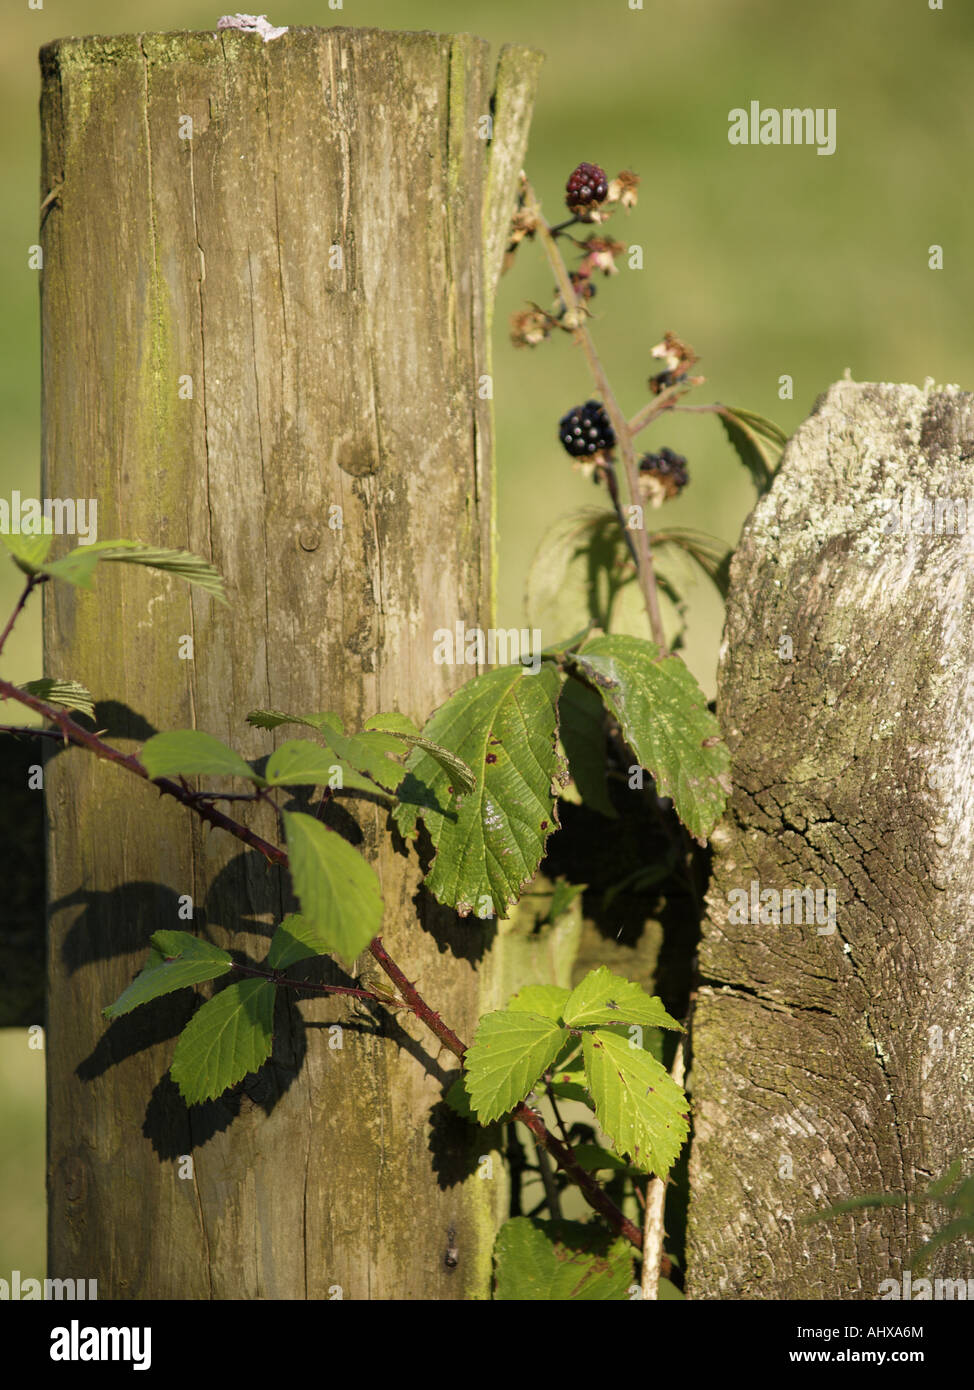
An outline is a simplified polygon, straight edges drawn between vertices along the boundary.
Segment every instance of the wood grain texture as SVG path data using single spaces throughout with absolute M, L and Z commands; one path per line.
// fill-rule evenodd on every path
M 790 442 L 774 486 L 752 514 L 735 557 L 719 675 L 718 711 L 733 754 L 733 796 L 714 840 L 714 873 L 700 954 L 701 987 L 692 1030 L 694 1131 L 691 1170 L 689 1289 L 695 1297 L 742 1298 L 877 1299 L 883 1279 L 901 1280 L 907 1261 L 946 1214 L 927 1205 L 864 1211 L 808 1227 L 804 1215 L 865 1193 L 917 1192 L 971 1150 L 974 1133 L 974 671 L 970 639 L 974 615 L 974 548 L 970 472 L 974 449 L 974 397 L 955 390 L 842 382 L 832 387 Z M 735 923 L 730 894 L 753 883 L 761 890 L 803 888 L 835 892 L 835 924 Z M 970 519 L 963 528 L 922 530 L 922 498 L 965 499 Z M 961 1239 L 944 1248 L 928 1271 L 935 1278 L 974 1277 L 972 1243 Z
M 471 37 L 298 28 L 269 44 L 235 31 L 63 40 L 42 50 L 43 191 L 64 184 L 45 221 L 42 308 L 45 495 L 98 498 L 100 539 L 120 535 L 203 553 L 227 576 L 229 611 L 168 578 L 106 566 L 93 595 L 51 586 L 45 593 L 45 668 L 84 681 L 99 701 L 98 722 L 127 749 L 157 729 L 198 726 L 257 758 L 275 741 L 243 723 L 250 709 L 336 710 L 351 728 L 376 711 L 399 710 L 420 721 L 473 671 L 432 662 L 434 629 L 491 621 L 492 415 L 478 384 L 487 369 L 484 205 L 510 208 L 529 117 L 528 97 L 507 105 L 488 148 L 476 130 L 492 99 L 487 44 Z M 190 991 L 105 1026 L 98 1013 L 140 969 L 152 930 L 181 927 L 179 898 L 192 896 L 194 930 L 262 958 L 272 926 L 289 907 L 286 879 L 117 772 L 71 750 L 48 766 L 50 1272 L 98 1279 L 100 1298 L 431 1298 L 484 1297 L 501 1186 L 473 1176 L 488 1135 L 452 1118 L 440 1099 L 455 1062 L 412 1020 L 320 1001 L 278 1001 L 273 1063 L 220 1101 L 187 1111 L 165 1074 L 176 1033 L 195 1007 Z M 374 861 L 384 886 L 384 943 L 460 1035 L 470 1035 L 490 982 L 490 929 L 417 904 L 418 856 L 390 838 L 381 807 L 345 798 L 328 814 Z M 279 840 L 266 807 L 251 823 Z M 337 966 L 311 966 L 333 982 L 346 979 Z M 193 1177 L 179 1177 L 181 1155 L 193 1155 Z M 194 639 L 193 660 L 179 658 L 184 637 Z

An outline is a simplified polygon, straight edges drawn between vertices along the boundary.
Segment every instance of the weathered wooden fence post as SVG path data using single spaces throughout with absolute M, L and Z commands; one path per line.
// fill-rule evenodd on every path
M 974 397 L 955 390 L 844 383 L 833 386 L 788 446 L 779 476 L 750 519 L 734 562 L 719 680 L 718 711 L 734 757 L 731 808 L 714 838 L 715 869 L 700 956 L 701 986 L 693 1026 L 692 1088 L 696 1126 L 691 1168 L 689 1291 L 695 1297 L 877 1299 L 884 1279 L 901 1285 L 908 1260 L 945 1214 L 925 1204 L 865 1211 L 806 1227 L 800 1218 L 846 1198 L 880 1191 L 917 1193 L 970 1150 L 974 1136 L 974 681 L 974 514 L 970 482 L 974 443 Z M 926 1273 L 951 1280 L 974 1277 L 972 1245 L 961 1239 L 943 1247 Z M 802 925 L 772 916 L 787 889 L 809 890 Z
M 230 612 L 160 575 L 99 573 L 95 595 L 50 586 L 45 596 L 46 669 L 83 681 L 101 701 L 99 723 L 130 749 L 156 729 L 198 726 L 256 757 L 270 744 L 243 722 L 252 707 L 338 711 L 351 727 L 378 710 L 399 709 L 420 721 L 472 672 L 433 663 L 435 628 L 490 623 L 492 479 L 487 322 L 523 152 L 540 54 L 505 48 L 494 84 L 484 41 L 469 37 L 300 28 L 270 42 L 232 31 L 61 40 L 42 50 L 43 197 L 56 190 L 46 209 L 42 306 L 45 496 L 97 499 L 99 538 L 132 537 L 209 556 L 229 581 Z M 276 878 L 258 859 L 96 760 L 70 750 L 48 762 L 50 1274 L 97 1279 L 100 1298 L 459 1298 L 485 1295 L 499 1184 L 476 1179 L 477 1135 L 435 1107 L 454 1064 L 410 1018 L 384 1021 L 324 1002 L 280 1009 L 274 1063 L 241 1093 L 188 1112 L 165 1075 L 174 1036 L 193 1004 L 181 995 L 106 1026 L 99 1013 L 140 969 L 152 930 L 188 926 L 179 909 L 221 944 L 263 946 L 283 907 Z M 384 940 L 461 1033 L 476 1021 L 489 933 L 439 912 L 416 923 L 417 857 L 388 839 L 385 813 L 359 802 L 355 817 L 385 886 Z M 344 1024 L 340 1051 L 326 1025 Z M 277 839 L 273 816 L 255 828 Z

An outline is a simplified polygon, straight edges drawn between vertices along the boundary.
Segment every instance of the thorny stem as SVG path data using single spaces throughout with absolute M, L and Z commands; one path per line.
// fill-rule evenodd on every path
M 83 747 L 96 756 L 156 785 L 162 794 L 169 795 L 186 806 L 203 821 L 229 833 L 262 855 L 266 862 L 288 868 L 287 852 L 215 809 L 211 804 L 167 778 L 150 779 L 146 770 L 134 755 L 123 754 L 75 722 L 68 714 L 0 678 L 0 701 L 12 698 L 57 725 L 65 741 Z M 642 1231 L 621 1212 L 594 1179 L 578 1163 L 570 1149 L 550 1133 L 539 1114 L 522 1101 L 509 1117 L 525 1124 L 545 1150 L 577 1185 L 590 1206 L 602 1215 L 617 1232 L 641 1250 L 643 1241 Z M 426 1002 L 385 949 L 377 935 L 367 949 L 396 987 L 401 998 L 388 1001 L 393 1007 L 404 1006 L 414 1013 L 452 1054 L 463 1062 L 467 1047 Z M 332 986 L 325 992 L 348 992 Z M 236 966 L 237 970 L 247 974 L 250 968 Z M 377 997 L 366 990 L 361 992 L 367 998 Z M 12 620 L 4 632 L 9 632 Z
M 20 613 L 24 607 L 33 589 L 41 581 L 37 575 L 30 575 L 27 583 L 9 619 L 0 636 L 0 651 L 1 653 Z
M 533 188 L 525 181 L 525 203 L 536 220 L 538 230 L 565 306 L 574 312 L 577 322 L 572 334 L 582 346 L 615 433 L 625 469 L 631 503 L 636 504 L 639 496 L 637 460 L 629 425 L 622 412 L 594 346 L 591 336 L 579 312 L 581 306 L 550 228 L 543 216 Z M 650 543 L 646 526 L 636 529 L 637 571 L 653 638 L 662 653 L 666 646 Z M 662 393 L 652 405 L 657 406 Z
M 279 986 L 290 988 L 296 991 L 348 996 L 390 1007 L 401 1006 L 401 1001 L 380 991 L 372 991 L 351 987 L 291 979 L 287 977 L 280 971 L 261 969 L 233 961 L 232 969 L 237 973 L 248 977 L 266 979 Z

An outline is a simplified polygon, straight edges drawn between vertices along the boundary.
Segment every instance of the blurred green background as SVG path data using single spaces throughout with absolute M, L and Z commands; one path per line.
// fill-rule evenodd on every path
M 322 0 L 272 0 L 269 17 L 276 23 L 471 31 L 491 41 L 529 44 L 546 52 L 526 167 L 551 219 L 558 217 L 566 176 L 581 159 L 642 175 L 639 207 L 609 223 L 615 237 L 644 247 L 644 269 L 600 281 L 592 330 L 618 396 L 629 415 L 644 401 L 650 349 L 669 328 L 694 345 L 708 380 L 693 398 L 750 407 L 792 432 L 828 384 L 849 369 L 858 380 L 955 382 L 970 389 L 974 356 L 970 325 L 974 270 L 969 179 L 974 141 L 969 92 L 974 45 L 974 10 L 954 0 L 933 11 L 926 0 L 818 0 L 813 6 L 767 0 L 645 0 L 638 10 L 626 0 L 346 0 L 339 12 Z M 0 58 L 0 247 L 3 454 L 0 458 L 0 494 L 39 495 L 39 372 L 37 272 L 27 267 L 28 249 L 38 238 L 38 46 L 65 34 L 215 28 L 220 2 L 44 0 L 42 9 L 7 0 Z M 502 283 L 495 321 L 494 371 L 499 502 L 499 619 L 504 626 L 523 623 L 522 593 L 530 558 L 547 525 L 563 512 L 602 500 L 571 468 L 554 435 L 559 416 L 592 393 L 583 357 L 566 339 L 515 352 L 507 339 L 507 319 L 527 299 L 549 303 L 552 284 L 540 248 L 527 244 Z M 43 1126 L 41 1066 L 21 1033 L 0 1033 L 0 1274 L 43 1274 Z M 671 446 L 689 457 L 691 484 L 651 522 L 697 527 L 735 544 L 753 497 L 749 482 L 713 419 L 671 417 L 645 437 L 647 447 Z M 837 108 L 837 152 L 824 158 L 811 147 L 734 147 L 727 142 L 728 112 L 756 98 L 764 107 Z M 688 663 L 711 695 L 722 611 L 706 579 L 690 589 Z M 4 674 L 15 680 L 40 675 L 39 614 L 22 619 L 4 656 Z M 0 566 L 0 610 L 8 613 L 18 591 L 16 570 Z M 794 379 L 794 399 L 779 400 L 778 381 L 785 373 Z M 928 269 L 930 245 L 944 246 L 944 269 Z

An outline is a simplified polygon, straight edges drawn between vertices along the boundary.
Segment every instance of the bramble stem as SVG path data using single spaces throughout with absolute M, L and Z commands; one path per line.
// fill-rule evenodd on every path
M 13 628 L 18 616 L 24 607 L 33 589 L 41 581 L 38 575 L 30 575 L 27 583 L 9 619 L 0 636 L 0 653 L 2 653 L 3 647 Z
M 580 304 L 550 228 L 543 216 L 532 186 L 525 183 L 525 203 L 536 220 L 537 228 L 566 308 L 574 310 L 579 320 L 572 335 L 582 346 L 616 436 L 626 474 L 631 504 L 638 505 L 638 465 L 629 425 L 622 412 L 594 346 L 590 333 L 578 313 Z M 651 549 L 647 530 L 644 524 L 636 532 L 637 572 L 653 638 L 662 653 L 666 646 Z
M 262 855 L 267 862 L 289 868 L 288 854 L 168 778 L 150 779 L 146 770 L 134 755 L 123 754 L 75 722 L 67 713 L 0 679 L 0 700 L 14 699 L 55 724 L 66 742 L 70 742 L 158 787 L 161 793 L 173 796 L 202 820 L 230 834 Z M 578 1163 L 569 1149 L 550 1133 L 540 1115 L 522 1102 L 512 1113 L 511 1119 L 522 1121 L 580 1190 L 588 1203 L 607 1220 L 614 1229 L 638 1249 L 642 1249 L 642 1232 L 625 1216 L 590 1175 Z M 367 949 L 396 987 L 403 1005 L 411 1010 L 450 1052 L 463 1062 L 467 1047 L 426 1002 L 385 949 L 377 935 Z M 323 992 L 352 993 L 351 988 L 329 987 Z M 240 973 L 254 973 L 250 967 L 234 966 Z M 368 991 L 359 992 L 370 1000 L 379 997 Z M 293 982 L 280 980 L 281 985 Z

